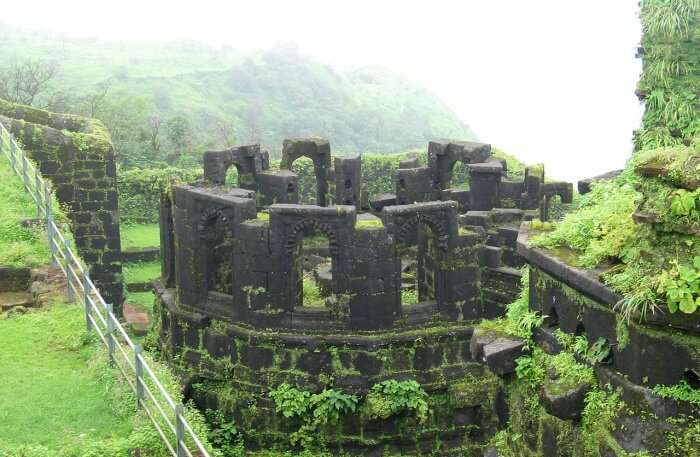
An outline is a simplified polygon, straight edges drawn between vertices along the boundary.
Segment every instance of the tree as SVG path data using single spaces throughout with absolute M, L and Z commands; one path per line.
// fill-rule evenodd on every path
M 166 156 L 166 161 L 171 164 L 175 163 L 181 156 L 184 150 L 190 144 L 190 129 L 188 119 L 182 116 L 176 116 L 169 119 L 166 123 L 166 136 L 173 147 L 173 150 Z
M 160 140 L 159 135 L 162 123 L 161 117 L 154 115 L 150 117 L 150 140 L 151 148 L 154 152 L 158 153 L 160 150 Z
M 82 102 L 83 108 L 82 110 L 83 114 L 89 117 L 96 117 L 104 107 L 106 101 L 107 95 L 113 84 L 113 79 L 109 77 L 108 79 L 98 84 L 97 85 L 95 91 L 83 98 Z
M 235 123 L 232 118 L 227 118 L 223 119 L 218 119 L 215 124 L 215 128 L 219 138 L 223 147 L 230 147 L 235 145 L 237 138 L 236 134 Z
M 27 60 L 12 64 L 8 67 L 0 70 L 0 97 L 11 102 L 27 105 L 32 105 L 37 101 L 37 97 L 48 90 L 51 80 L 57 75 L 57 67 L 55 63 L 43 60 Z

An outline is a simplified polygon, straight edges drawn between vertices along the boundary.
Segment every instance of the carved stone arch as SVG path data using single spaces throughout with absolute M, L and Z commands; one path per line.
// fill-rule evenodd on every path
M 396 240 L 398 244 L 404 244 L 409 237 L 413 228 L 421 223 L 427 224 L 435 234 L 437 238 L 437 244 L 440 249 L 445 250 L 447 249 L 447 244 L 448 234 L 443 221 L 442 221 L 433 215 L 418 213 L 407 219 L 400 225 Z
M 294 253 L 299 241 L 303 236 L 304 232 L 311 230 L 324 233 L 328 237 L 329 243 L 329 250 L 334 257 L 338 254 L 338 244 L 336 232 L 330 224 L 320 222 L 315 219 L 304 219 L 295 224 L 289 232 L 285 241 L 285 249 L 287 253 L 292 254 Z
M 217 231 L 223 228 L 222 225 L 226 223 L 227 219 L 222 213 L 221 208 L 209 208 L 203 212 L 199 220 L 197 228 L 198 229 L 198 233 L 201 239 L 206 242 L 211 243 L 215 241 L 217 237 Z

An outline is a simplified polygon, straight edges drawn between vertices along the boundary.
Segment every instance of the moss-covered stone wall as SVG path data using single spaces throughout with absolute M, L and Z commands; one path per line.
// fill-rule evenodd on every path
M 276 410 L 269 392 L 285 383 L 310 392 L 318 392 L 330 387 L 363 398 L 357 410 L 344 416 L 337 425 L 328 424 L 317 431 L 318 439 L 313 446 L 331 450 L 338 455 L 427 455 L 481 456 L 485 444 L 496 431 L 498 424 L 497 403 L 500 381 L 473 358 L 470 349 L 472 326 L 462 324 L 434 324 L 411 329 L 353 334 L 307 334 L 256 329 L 183 311 L 175 304 L 172 290 L 159 288 L 160 298 L 157 306 L 159 342 L 164 355 L 188 374 L 192 383 L 191 396 L 202 410 L 218 410 L 237 424 L 249 448 L 295 449 L 290 437 L 303 425 L 298 419 L 286 417 Z M 429 411 L 424 421 L 409 413 L 394 414 L 382 419 L 372 417 L 369 404 L 364 399 L 373 386 L 388 379 L 416 380 L 426 392 Z
M 65 209 L 71 220 L 71 228 L 79 254 L 89 267 L 91 276 L 107 301 L 113 304 L 116 311 L 120 312 L 123 299 L 120 238 L 115 156 L 109 134 L 100 121 L 74 116 L 57 114 L 0 100 L 0 120 L 21 144 L 32 160 L 36 161 L 43 176 L 50 180 L 58 200 Z

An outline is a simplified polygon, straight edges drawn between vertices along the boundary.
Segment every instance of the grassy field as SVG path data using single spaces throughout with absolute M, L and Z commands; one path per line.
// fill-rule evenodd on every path
M 0 211 L 1 216 L 0 221 L 0 265 L 7 266 L 36 266 L 48 263 L 49 259 L 49 251 L 44 228 L 25 228 L 20 225 L 21 220 L 36 217 L 35 203 L 23 187 L 20 178 L 14 173 L 6 156 L 0 152 Z
M 2 376 L 0 387 L 0 454 L 13 455 L 10 450 L 23 446 L 41 446 L 56 451 L 98 444 L 110 445 L 129 436 L 134 428 L 133 416 L 114 407 L 115 397 L 107 378 L 112 376 L 111 369 L 95 361 L 96 343 L 85 337 L 82 307 L 75 305 L 57 304 L 46 310 L 0 320 L 0 372 Z
M 158 247 L 160 244 L 159 224 L 130 224 L 120 226 L 121 235 L 122 249 L 129 249 L 151 247 Z
M 128 292 L 127 302 L 128 302 L 134 305 L 138 308 L 148 312 L 152 312 L 153 308 L 154 297 L 154 293 L 150 291 L 145 292 Z
M 124 276 L 126 284 L 141 283 L 149 281 L 159 277 L 161 273 L 161 266 L 159 261 L 155 261 L 151 262 L 144 262 L 123 264 L 123 268 Z

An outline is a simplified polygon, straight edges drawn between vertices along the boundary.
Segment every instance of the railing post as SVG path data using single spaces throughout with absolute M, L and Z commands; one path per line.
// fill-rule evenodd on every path
M 86 326 L 87 332 L 91 332 L 93 330 L 93 326 L 90 318 L 91 314 L 90 293 L 88 276 L 85 272 L 82 279 L 83 291 L 83 297 L 85 310 Z
M 135 358 L 134 362 L 136 377 L 136 393 L 137 409 L 141 408 L 142 399 L 144 398 L 143 375 L 143 368 L 141 355 L 142 353 L 142 346 L 138 344 L 134 344 L 134 350 Z
M 71 269 L 71 264 L 72 260 L 69 251 L 69 243 L 66 238 L 63 248 L 65 255 L 64 261 L 66 273 L 67 293 L 67 303 L 74 303 L 74 295 L 73 290 L 71 286 L 73 281 L 73 277 Z
M 29 183 L 28 162 L 28 160 L 25 154 L 21 154 L 22 162 L 22 177 L 24 185 L 27 191 L 31 193 L 30 190 Z
M 37 218 L 41 218 L 43 193 L 41 189 L 41 180 L 38 168 L 35 171 L 35 192 L 36 198 L 37 214 Z
M 16 160 L 16 153 L 15 155 L 16 145 L 8 131 L 8 139 L 10 146 L 10 155 L 11 163 L 12 167 L 15 172 L 18 172 Z
M 44 191 L 44 199 L 46 215 L 47 232 L 48 242 L 50 250 L 51 256 L 51 267 L 56 269 L 57 265 L 57 261 L 56 256 L 57 256 L 53 230 L 53 222 L 52 205 L 51 194 L 49 186 L 45 182 Z
M 183 419 L 184 407 L 180 404 L 175 405 L 176 425 L 176 451 L 177 457 L 186 457 L 184 438 L 185 440 L 185 429 Z
M 115 345 L 114 334 L 115 324 L 114 326 L 113 304 L 106 304 L 107 314 L 107 340 L 108 352 L 110 363 L 114 363 L 114 355 Z

